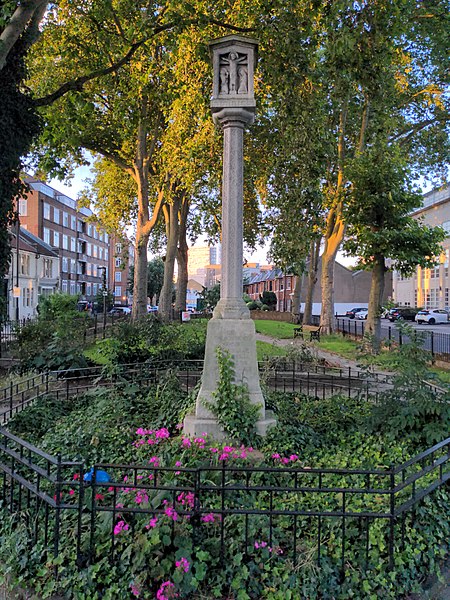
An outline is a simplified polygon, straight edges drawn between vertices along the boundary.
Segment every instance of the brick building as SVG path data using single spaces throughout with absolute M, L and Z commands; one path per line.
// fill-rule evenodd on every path
M 88 209 L 78 207 L 76 201 L 59 192 L 40 180 L 26 176 L 26 181 L 30 187 L 31 191 L 26 198 L 19 200 L 18 206 L 21 228 L 29 231 L 54 249 L 59 257 L 58 291 L 80 296 L 91 301 L 102 288 L 103 267 L 107 268 L 107 280 L 111 289 L 110 270 L 111 242 L 107 233 L 92 222 L 93 213 Z

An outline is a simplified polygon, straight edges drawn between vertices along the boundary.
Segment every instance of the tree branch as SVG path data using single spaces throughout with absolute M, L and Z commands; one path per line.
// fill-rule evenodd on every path
M 142 227 L 142 231 L 144 235 L 149 235 L 156 224 L 160 214 L 164 201 L 164 188 L 161 188 L 158 193 L 158 197 L 157 201 L 153 210 L 152 218 L 147 221 Z
M 135 179 L 135 172 L 132 166 L 128 165 L 125 161 L 112 152 L 110 152 L 99 146 L 95 144 L 89 142 L 81 141 L 82 147 L 92 152 L 102 155 L 103 157 L 117 165 L 119 168 L 123 170 L 129 174 Z
M 65 83 L 52 93 L 40 98 L 35 99 L 33 103 L 35 107 L 49 106 L 70 91 L 81 91 L 86 83 L 92 80 L 109 74 L 117 71 L 123 66 L 129 62 L 138 49 L 146 43 L 150 39 L 166 31 L 176 27 L 176 24 L 172 22 L 154 28 L 153 33 L 149 36 L 133 44 L 125 55 L 119 60 L 108 67 L 95 70 L 90 73 L 71 80 Z M 214 24 L 233 31 L 241 32 L 248 32 L 253 29 L 238 27 L 212 19 L 206 19 L 209 23 Z M 185 22 L 184 25 L 186 27 L 197 24 L 202 19 L 196 18 Z
M 23 0 L 17 7 L 8 23 L 0 35 L 0 70 L 4 68 L 8 55 L 15 44 L 27 28 L 28 24 L 33 18 L 35 14 L 41 14 L 41 20 L 45 10 L 46 4 L 46 0 Z

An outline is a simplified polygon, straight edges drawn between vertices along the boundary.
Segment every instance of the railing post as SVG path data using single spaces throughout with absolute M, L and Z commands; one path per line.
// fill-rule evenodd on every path
M 58 555 L 59 549 L 60 521 L 61 485 L 61 453 L 57 453 L 57 467 L 55 487 L 55 499 L 56 505 L 55 512 L 54 535 L 54 555 L 55 559 Z M 57 566 L 56 569 L 57 572 Z
M 389 529 L 389 570 L 392 570 L 394 566 L 395 532 L 395 469 L 394 465 L 390 465 L 390 506 Z
M 10 418 L 12 417 L 13 409 L 13 383 L 11 380 L 10 385 Z
M 435 332 L 431 331 L 431 354 L 433 358 L 434 356 L 434 333 Z

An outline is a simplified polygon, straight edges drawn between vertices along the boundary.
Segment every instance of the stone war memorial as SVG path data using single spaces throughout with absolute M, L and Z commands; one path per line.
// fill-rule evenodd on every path
M 234 362 L 235 384 L 247 386 L 251 402 L 261 406 L 257 429 L 259 435 L 264 435 L 269 427 L 275 424 L 275 420 L 266 414 L 264 400 L 260 386 L 256 350 L 255 327 L 243 298 L 243 277 L 242 273 L 243 257 L 243 139 L 245 127 L 252 124 L 254 120 L 256 104 L 254 96 L 254 73 L 257 56 L 257 41 L 248 38 L 234 35 L 213 40 L 210 45 L 213 62 L 213 93 L 211 101 L 212 116 L 215 123 L 222 127 L 224 136 L 223 152 L 222 207 L 222 264 L 221 297 L 208 324 L 202 385 L 197 399 L 195 415 L 185 417 L 184 430 L 187 435 L 196 436 L 205 433 L 217 439 L 223 438 L 223 434 L 213 414 L 205 405 L 212 402 L 219 378 L 217 356 L 217 348 L 229 352 Z

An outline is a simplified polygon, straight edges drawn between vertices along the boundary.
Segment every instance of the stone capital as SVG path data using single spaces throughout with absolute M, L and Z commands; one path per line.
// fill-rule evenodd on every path
M 214 100 L 211 104 L 213 120 L 215 124 L 220 124 L 222 128 L 231 127 L 238 127 L 242 128 L 253 123 L 255 116 L 255 107 L 222 106 L 213 104 Z

